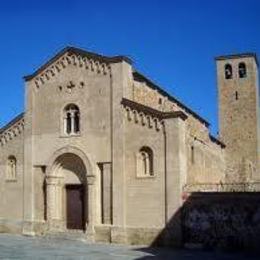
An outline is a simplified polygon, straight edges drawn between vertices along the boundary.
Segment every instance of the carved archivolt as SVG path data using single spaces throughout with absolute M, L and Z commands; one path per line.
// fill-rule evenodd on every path
M 18 136 L 23 132 L 24 128 L 24 118 L 21 119 L 5 130 L 0 134 L 0 145 L 3 146 L 11 140 Z
M 82 57 L 81 55 L 77 55 L 68 53 L 66 53 L 51 66 L 47 68 L 39 75 L 34 79 L 34 81 L 36 88 L 40 88 L 40 86 L 44 84 L 50 79 L 56 75 L 62 70 L 66 68 L 67 66 L 71 65 L 85 69 L 93 72 L 93 73 L 105 75 L 109 73 L 110 72 L 110 68 L 109 64 L 102 62 L 93 60 L 93 59 L 86 57 Z
M 142 126 L 145 126 L 149 128 L 154 129 L 159 132 L 162 128 L 163 124 L 163 120 L 162 120 L 155 116 L 142 111 L 138 111 L 129 107 L 125 106 L 124 105 L 125 113 L 126 117 L 128 121 L 131 121 Z

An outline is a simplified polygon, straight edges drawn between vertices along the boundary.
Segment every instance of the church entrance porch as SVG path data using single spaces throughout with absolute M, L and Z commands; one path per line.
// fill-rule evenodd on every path
M 82 152 L 74 148 L 66 148 L 55 153 L 46 174 L 47 211 L 47 220 L 49 232 L 63 232 L 80 230 L 86 232 L 88 237 L 93 237 L 94 231 L 93 219 L 94 195 L 94 177 L 91 173 L 92 171 L 89 162 Z
M 84 228 L 84 204 L 85 206 L 84 199 L 84 189 L 83 185 L 66 185 L 66 191 L 67 211 L 67 229 L 79 229 L 83 230 Z

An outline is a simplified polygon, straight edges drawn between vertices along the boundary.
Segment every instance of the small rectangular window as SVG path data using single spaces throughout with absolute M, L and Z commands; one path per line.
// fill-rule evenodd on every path
M 191 163 L 194 164 L 195 162 L 194 150 L 194 146 L 191 146 Z
M 236 90 L 235 95 L 235 99 L 238 100 L 238 92 Z

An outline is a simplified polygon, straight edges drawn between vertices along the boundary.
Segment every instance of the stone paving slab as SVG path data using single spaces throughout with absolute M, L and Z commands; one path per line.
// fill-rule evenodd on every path
M 18 235 L 4 234 L 0 234 L 0 259 L 76 259 L 99 260 L 128 260 L 132 259 L 141 260 L 155 260 L 159 259 L 168 260 L 194 260 L 220 260 L 260 259 L 260 256 L 238 253 L 209 252 L 194 250 L 180 250 L 160 248 L 152 248 L 132 246 L 95 243 L 87 243 L 83 241 L 76 241 L 61 239 L 38 237 L 27 237 Z

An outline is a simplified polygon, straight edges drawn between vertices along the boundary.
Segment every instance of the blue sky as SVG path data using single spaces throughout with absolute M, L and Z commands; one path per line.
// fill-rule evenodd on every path
M 24 83 L 22 77 L 31 73 L 60 49 L 67 45 L 73 45 L 106 55 L 128 55 L 134 62 L 135 67 L 210 122 L 212 132 L 216 133 L 218 128 L 217 117 L 217 95 L 214 57 L 218 55 L 245 52 L 260 52 L 260 0 L 220 0 L 216 1 L 206 0 L 133 0 L 129 1 L 109 0 L 90 1 L 76 0 L 7 0 L 0 2 L 0 30 L 1 36 L 0 83 L 1 91 L 0 126 L 4 125 L 17 114 L 24 110 Z

